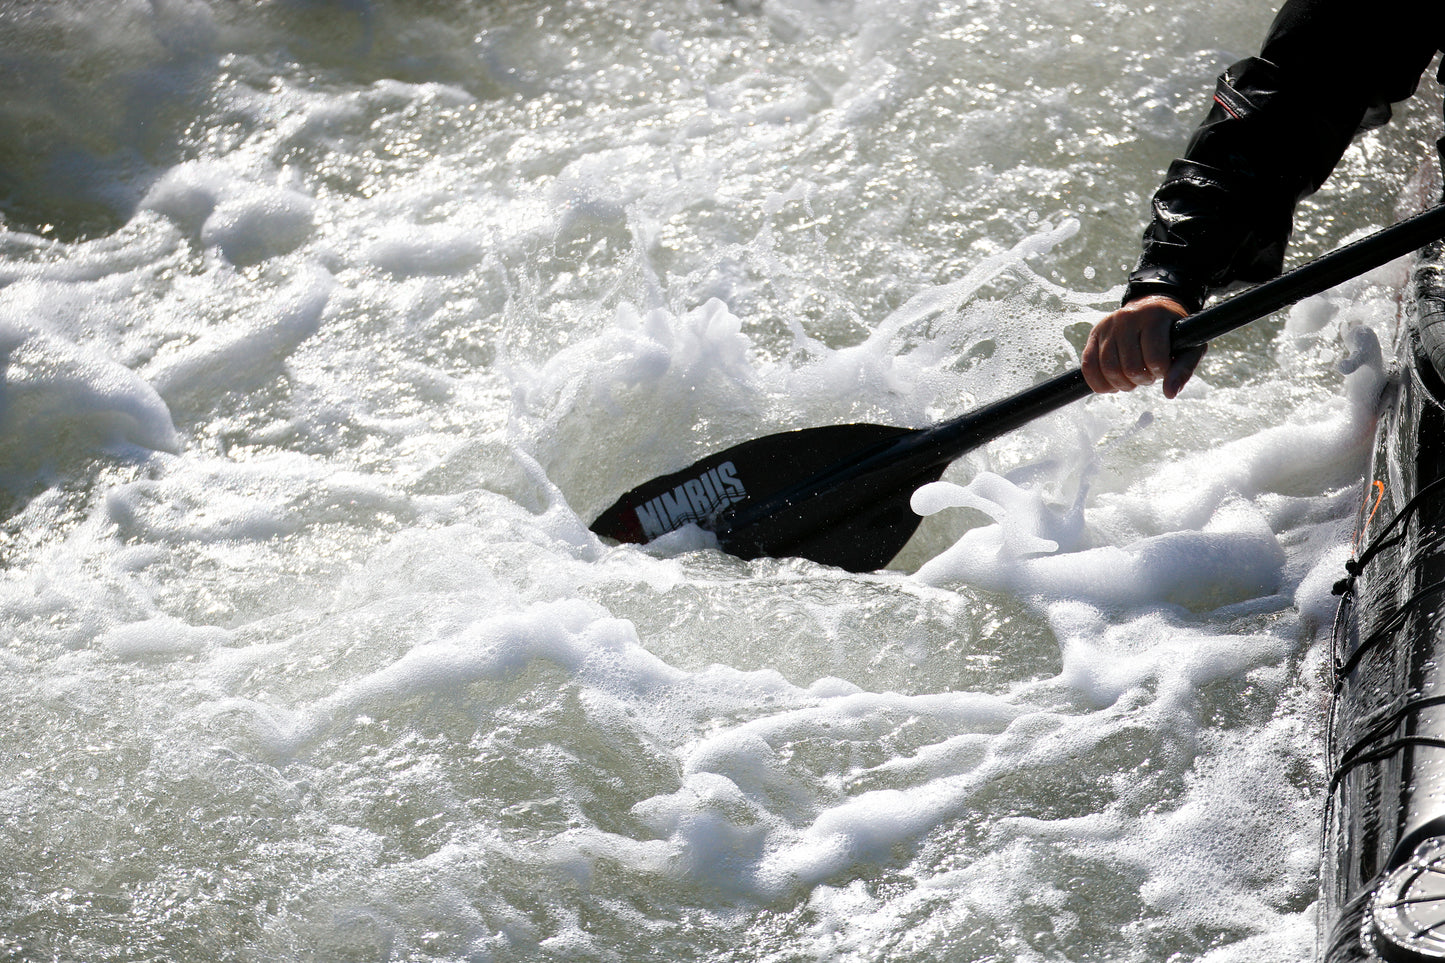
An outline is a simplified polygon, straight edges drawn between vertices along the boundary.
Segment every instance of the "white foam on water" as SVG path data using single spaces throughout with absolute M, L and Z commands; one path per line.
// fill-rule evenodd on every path
M 231 633 L 217 627 L 194 626 L 177 619 L 162 616 L 157 618 L 125 624 L 101 635 L 97 642 L 100 648 L 118 659 L 135 661 L 172 659 L 200 654 L 228 641 Z
M 165 215 L 207 247 L 214 247 L 228 262 L 244 267 L 293 251 L 308 239 L 313 227 L 313 200 L 302 192 L 282 186 L 249 183 L 236 177 L 236 171 L 195 161 L 172 169 L 142 198 L 142 207 Z
M 275 295 L 279 302 L 268 309 L 263 317 L 228 330 L 206 336 L 175 350 L 161 353 L 146 370 L 151 383 L 162 397 L 175 402 L 183 399 L 194 402 L 193 395 L 204 394 L 210 399 L 228 392 L 250 390 L 278 375 L 286 358 L 319 329 L 333 283 L 328 273 L 315 269 Z
M 56 439 L 65 439 L 82 450 L 102 450 L 128 444 L 154 450 L 176 451 L 179 440 L 168 409 L 154 388 L 127 366 L 82 339 L 86 318 L 104 322 L 123 296 L 113 278 L 90 283 L 37 280 L 18 281 L 0 290 L 0 349 L 6 364 L 6 385 L 0 409 L 0 445 L 5 446 L 9 470 L 29 471 L 57 455 Z

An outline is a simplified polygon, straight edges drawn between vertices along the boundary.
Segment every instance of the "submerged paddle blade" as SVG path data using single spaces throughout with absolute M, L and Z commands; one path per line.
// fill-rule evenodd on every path
M 827 497 L 772 502 L 767 513 L 743 515 L 748 506 L 740 506 L 737 517 L 725 515 L 719 522 L 719 539 L 724 550 L 743 558 L 795 556 L 854 572 L 870 572 L 884 567 L 903 549 L 923 520 L 911 508 L 911 496 L 920 486 L 939 479 L 948 466 L 944 462 L 922 475 L 903 480 L 863 474 L 852 480 L 845 493 L 859 497 L 849 502 Z
M 867 424 L 849 424 L 797 430 L 748 441 L 708 457 L 684 469 L 649 481 L 625 494 L 590 525 L 593 533 L 622 542 L 644 543 L 691 523 L 718 534 L 722 548 L 742 558 L 793 555 L 855 571 L 869 571 L 885 565 L 905 544 L 921 521 L 907 505 L 914 486 L 900 488 L 895 477 L 870 484 L 867 478 L 850 479 L 848 498 L 820 499 L 789 495 L 802 483 L 822 479 L 843 466 L 854 464 L 918 433 L 913 429 Z M 933 481 L 946 465 L 917 482 Z

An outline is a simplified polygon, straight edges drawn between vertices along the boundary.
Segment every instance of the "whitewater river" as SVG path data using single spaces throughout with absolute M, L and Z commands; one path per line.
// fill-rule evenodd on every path
M 1405 266 L 1395 264 L 1221 342 L 1179 402 L 1149 392 L 1080 403 L 966 456 L 916 501 L 931 517 L 889 569 L 859 576 L 797 560 L 738 561 L 689 534 L 643 549 L 602 544 L 586 527 L 623 490 L 741 440 L 789 428 L 856 421 L 923 426 L 1071 367 L 1090 323 L 1118 297 L 1154 184 L 1204 110 L 1215 73 L 1254 50 L 1271 12 L 1255 2 L 1104 0 L 668 0 L 656 3 L 453 0 L 60 0 L 0 3 L 0 949 L 3 961 L 1091 961 L 1284 963 L 1314 951 L 1327 685 L 1321 638 L 1348 546 Z M 1301 209 L 1295 259 L 1388 223 L 1439 122 L 1426 97 L 1352 148 L 1330 188 Z

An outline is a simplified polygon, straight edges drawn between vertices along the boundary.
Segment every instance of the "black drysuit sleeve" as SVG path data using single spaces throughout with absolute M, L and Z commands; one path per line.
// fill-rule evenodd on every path
M 1387 122 L 1391 104 L 1410 98 L 1442 39 L 1445 5 L 1435 0 L 1374 0 L 1288 0 L 1275 18 L 1259 55 L 1233 65 L 1219 78 L 1210 111 L 1189 142 L 1185 157 L 1172 163 L 1153 200 L 1152 219 L 1144 235 L 1142 256 L 1129 281 L 1125 301 L 1153 293 L 1170 295 L 1195 312 L 1210 294 L 1235 282 L 1263 281 L 1280 273 L 1296 202 L 1321 187 L 1356 133 Z

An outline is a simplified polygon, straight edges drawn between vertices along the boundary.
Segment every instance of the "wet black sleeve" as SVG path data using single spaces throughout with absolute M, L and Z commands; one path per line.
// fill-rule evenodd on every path
M 1154 198 L 1152 220 L 1145 233 L 1142 258 L 1129 280 L 1125 301 L 1150 293 L 1166 294 L 1197 311 L 1210 294 L 1236 281 L 1262 281 L 1280 273 L 1296 202 L 1322 185 L 1357 132 L 1382 124 L 1390 118 L 1390 104 L 1409 98 L 1440 43 L 1444 4 L 1382 0 L 1366 5 L 1356 0 L 1289 0 L 1277 15 L 1259 55 L 1231 66 L 1218 80 L 1211 109 L 1189 143 L 1185 156 L 1172 164 Z

